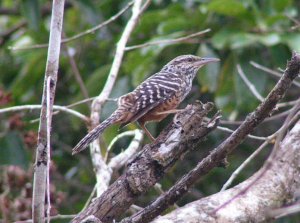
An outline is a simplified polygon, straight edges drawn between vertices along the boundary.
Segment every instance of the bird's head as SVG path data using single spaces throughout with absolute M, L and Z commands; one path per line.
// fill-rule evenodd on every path
M 195 73 L 203 66 L 209 63 L 216 62 L 220 60 L 217 58 L 204 58 L 192 55 L 183 55 L 175 58 L 168 63 L 163 67 L 162 71 L 168 72 L 179 73 L 185 73 L 189 74 L 191 73 Z

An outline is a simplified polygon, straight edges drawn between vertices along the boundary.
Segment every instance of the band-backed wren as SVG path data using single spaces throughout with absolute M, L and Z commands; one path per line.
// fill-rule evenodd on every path
M 178 112 L 177 108 L 190 91 L 192 87 L 192 82 L 198 71 L 201 67 L 209 63 L 220 61 L 216 58 L 203 58 L 191 55 L 183 55 L 175 58 L 168 63 L 158 72 L 151 76 L 139 85 L 134 91 L 122 96 L 118 100 L 118 108 L 105 120 L 97 126 L 82 139 L 73 149 L 73 155 L 83 150 L 93 141 L 109 126 L 113 124 L 120 124 L 124 126 L 132 122 L 137 122 L 153 142 L 154 139 L 150 132 L 146 129 L 145 124 L 150 121 L 160 121 L 170 114 Z

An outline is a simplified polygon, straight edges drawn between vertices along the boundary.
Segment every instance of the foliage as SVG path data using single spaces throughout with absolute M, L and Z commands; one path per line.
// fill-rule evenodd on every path
M 291 29 L 296 24 L 289 18 L 298 18 L 300 5 L 297 0 L 226 0 L 166 1 L 154 0 L 141 18 L 138 26 L 131 37 L 128 46 L 160 40 L 176 38 L 209 28 L 211 32 L 191 40 L 176 44 L 160 44 L 133 50 L 127 52 L 115 87 L 111 95 L 115 98 L 133 89 L 144 79 L 158 70 L 168 61 L 178 55 L 185 54 L 193 54 L 208 57 L 217 57 L 221 59 L 221 64 L 211 64 L 201 70 L 194 84 L 193 90 L 182 106 L 197 99 L 214 102 L 217 109 L 222 110 L 223 119 L 234 120 L 241 120 L 260 103 L 248 89 L 237 73 L 236 65 L 240 64 L 249 79 L 255 86 L 261 95 L 265 95 L 275 83 L 274 79 L 249 64 L 251 60 L 273 69 L 283 68 L 292 51 L 300 51 L 300 29 Z M 27 0 L 17 1 L 1 0 L 0 9 L 9 9 L 0 14 L 0 108 L 28 104 L 40 104 L 41 99 L 47 48 L 24 50 L 11 50 L 11 47 L 19 47 L 48 42 L 51 4 L 47 1 Z M 60 113 L 54 116 L 54 125 L 52 131 L 52 157 L 57 168 L 53 180 L 57 191 L 64 192 L 65 202 L 59 203 L 59 213 L 77 213 L 82 208 L 94 185 L 93 171 L 87 152 L 75 157 L 71 157 L 71 149 L 86 132 L 86 125 L 73 116 Z M 114 22 L 98 31 L 66 44 L 75 60 L 90 97 L 98 95 L 103 87 L 113 59 L 116 44 L 130 15 L 130 10 Z M 7 173 L 6 165 L 19 165 L 27 171 L 33 164 L 37 127 L 37 123 L 31 121 L 39 117 L 37 111 L 18 112 L 18 117 L 11 113 L 1 114 L 0 151 L 0 162 L 3 175 Z M 107 0 L 99 1 L 74 0 L 67 3 L 64 19 L 64 31 L 67 38 L 107 20 L 125 6 L 128 1 Z M 209 174 L 203 181 L 198 184 L 195 190 L 206 195 L 217 192 L 235 168 L 260 144 L 256 141 L 247 140 L 230 159 L 231 164 L 228 169 L 217 169 Z M 61 57 L 57 90 L 55 101 L 59 105 L 68 105 L 84 98 L 69 62 L 65 47 L 63 47 Z M 162 182 L 162 186 L 166 189 L 188 170 L 194 166 L 205 154 L 228 135 L 216 130 L 203 145 L 201 150 L 194 151 L 176 165 Z M 269 136 L 282 122 L 282 118 L 270 123 L 266 123 L 253 134 Z M 253 164 L 241 173 L 238 182 L 249 177 L 265 159 L 268 152 L 264 152 Z M 107 130 L 103 138 L 103 144 L 105 148 L 117 133 L 117 126 Z M 129 139 L 118 141 L 112 152 L 116 154 L 128 145 Z M 115 103 L 107 102 L 101 118 L 107 117 L 115 108 Z M 156 124 L 150 124 L 150 129 L 157 135 L 169 120 Z M 89 107 L 83 104 L 74 108 L 89 116 Z M 153 198 L 153 191 L 138 202 L 145 204 Z M 299 97 L 299 91 L 291 90 L 287 98 L 292 99 Z M 181 205 L 197 198 L 197 196 L 190 195 L 180 201 Z M 286 217 L 279 222 L 298 222 L 300 218 Z M 0 192 L 4 192 L 5 182 L 0 181 Z M 14 31 L 7 33 L 21 23 L 25 24 Z M 18 195 L 11 195 L 10 199 L 16 199 Z M 132 124 L 126 128 L 136 128 Z M 69 206 L 70 200 L 74 205 Z

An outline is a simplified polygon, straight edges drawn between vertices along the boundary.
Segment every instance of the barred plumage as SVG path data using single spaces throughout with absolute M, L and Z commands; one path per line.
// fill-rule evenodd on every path
M 122 127 L 129 123 L 137 121 L 151 140 L 155 139 L 145 127 L 145 124 L 150 121 L 159 121 L 165 118 L 169 114 L 177 112 L 176 108 L 187 95 L 190 91 L 192 86 L 192 82 L 198 71 L 202 66 L 208 63 L 219 61 L 217 58 L 202 58 L 191 55 L 184 55 L 175 58 L 163 67 L 160 72 L 157 73 L 147 79 L 138 86 L 134 91 L 119 98 L 117 110 L 107 119 L 100 124 L 84 137 L 73 149 L 73 155 L 81 151 L 100 135 L 107 127 L 118 122 Z
M 105 120 L 91 131 L 74 147 L 72 151 L 72 155 L 78 153 L 83 150 L 93 141 L 103 132 L 106 128 L 115 123 L 120 119 L 121 115 L 119 112 L 114 112 L 110 117 Z

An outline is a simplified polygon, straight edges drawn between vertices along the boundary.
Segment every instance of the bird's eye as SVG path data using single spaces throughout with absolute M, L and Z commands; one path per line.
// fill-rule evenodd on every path
M 188 62 L 192 62 L 194 60 L 192 58 L 188 58 Z

